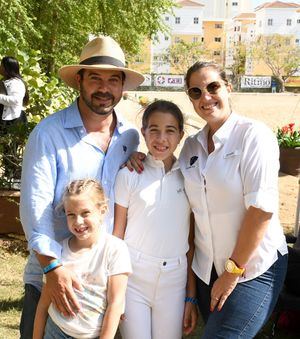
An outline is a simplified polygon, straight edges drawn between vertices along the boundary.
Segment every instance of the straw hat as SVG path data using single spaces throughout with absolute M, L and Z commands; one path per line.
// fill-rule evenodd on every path
M 78 65 L 69 65 L 61 67 L 59 71 L 59 75 L 64 82 L 69 86 L 76 89 L 79 89 L 76 79 L 76 75 L 80 69 L 86 69 L 118 70 L 124 72 L 126 76 L 123 88 L 125 90 L 129 90 L 134 89 L 144 81 L 144 76 L 140 73 L 132 70 L 125 67 L 125 57 L 123 52 L 118 43 L 110 37 L 106 36 L 100 36 L 88 42 L 83 49 L 79 61 Z

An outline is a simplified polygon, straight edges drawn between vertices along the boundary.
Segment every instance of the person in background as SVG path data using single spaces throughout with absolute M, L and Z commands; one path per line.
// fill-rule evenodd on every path
M 6 56 L 2 58 L 0 66 L 0 73 L 3 77 L 4 81 L 3 82 L 5 89 L 6 94 L 2 93 L 0 95 L 0 104 L 3 105 L 1 119 L 0 123 L 3 129 L 7 126 L 18 123 L 26 123 L 27 119 L 22 107 L 27 105 L 29 100 L 29 95 L 25 84 L 20 74 L 20 69 L 18 61 L 14 57 Z
M 133 273 L 129 279 L 126 299 L 125 320 L 121 322 L 120 329 L 123 339 L 129 339 L 137 338 L 142 339 L 182 339 L 182 332 L 189 335 L 195 327 L 197 318 L 195 278 L 191 266 L 194 248 L 193 233 L 193 221 L 187 197 L 184 190 L 183 178 L 179 168 L 179 164 L 173 153 L 183 136 L 184 119 L 181 111 L 173 102 L 158 100 L 149 105 L 145 110 L 142 120 L 142 132 L 149 152 L 145 161 L 144 171 L 140 174 L 132 172 L 125 168 L 120 171 L 116 179 L 115 188 L 115 217 L 113 234 L 125 240 L 129 248 L 133 269 Z
M 88 42 L 82 51 L 78 64 L 65 66 L 60 69 L 59 74 L 62 80 L 69 86 L 79 91 L 79 97 L 68 107 L 47 117 L 36 126 L 29 137 L 24 154 L 22 169 L 20 211 L 21 220 L 28 243 L 30 254 L 24 273 L 25 293 L 20 329 L 22 339 L 31 339 L 36 308 L 42 287 L 43 269 L 52 264 L 54 269 L 47 274 L 45 287 L 54 306 L 66 316 L 74 316 L 80 308 L 74 288 L 80 289 L 80 283 L 78 279 L 58 263 L 61 256 L 61 248 L 60 241 L 70 235 L 65 216 L 57 214 L 56 207 L 59 203 L 66 185 L 71 181 L 82 178 L 93 178 L 100 182 L 109 201 L 109 210 L 104 221 L 108 231 L 112 233 L 113 223 L 114 192 L 113 188 L 116 175 L 120 167 L 139 144 L 139 136 L 137 130 L 125 121 L 115 107 L 121 101 L 123 90 L 134 89 L 145 80 L 142 74 L 126 68 L 124 53 L 116 41 L 106 36 L 99 36 Z
M 132 270 L 127 246 L 123 241 L 107 233 L 106 228 L 103 223 L 104 215 L 107 211 L 107 202 L 102 188 L 97 181 L 90 179 L 74 180 L 67 186 L 62 199 L 62 207 L 67 217 L 68 226 L 71 236 L 62 241 L 62 257 L 60 263 L 81 281 L 82 291 L 75 291 L 82 309 L 75 317 L 66 317 L 59 313 L 53 305 L 46 289 L 42 290 L 41 297 L 39 301 L 35 318 L 33 339 L 67 338 L 92 338 L 113 339 L 117 329 L 121 315 L 124 309 L 125 295 L 128 277 Z M 52 264 L 49 265 L 45 277 L 52 271 Z

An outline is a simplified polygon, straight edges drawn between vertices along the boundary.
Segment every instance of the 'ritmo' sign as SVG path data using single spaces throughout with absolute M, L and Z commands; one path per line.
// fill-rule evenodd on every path
M 241 79 L 241 88 L 270 88 L 271 86 L 271 77 L 269 76 L 261 77 L 263 76 L 242 76 Z

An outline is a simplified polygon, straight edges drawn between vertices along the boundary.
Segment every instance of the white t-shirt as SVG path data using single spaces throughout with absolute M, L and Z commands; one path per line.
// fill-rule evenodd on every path
M 276 139 L 271 130 L 261 123 L 232 113 L 227 120 L 213 136 L 215 150 L 208 156 L 207 149 L 207 137 L 208 129 L 207 125 L 195 135 L 187 139 L 180 155 L 180 166 L 185 179 L 185 187 L 195 218 L 195 253 L 192 267 L 195 272 L 205 283 L 209 283 L 213 263 L 219 276 L 223 273 L 225 262 L 232 254 L 246 210 L 251 206 L 273 213 L 269 226 L 263 239 L 251 257 L 246 266 L 246 278 L 241 277 L 240 282 L 252 279 L 264 273 L 277 259 L 277 249 L 282 254 L 287 253 L 287 249 L 284 234 L 278 218 L 278 185 L 279 153 Z
M 58 312 L 55 307 L 51 304 L 48 312 L 55 324 L 63 331 L 67 334 L 75 338 L 93 338 L 99 336 L 105 311 L 107 304 L 106 294 L 107 290 L 108 277 L 113 275 L 132 272 L 129 254 L 127 247 L 124 241 L 107 233 L 103 227 L 100 232 L 100 236 L 98 241 L 92 248 L 80 253 L 75 253 L 71 251 L 68 244 L 69 238 L 64 240 L 62 246 L 62 262 L 64 266 L 76 274 L 80 280 L 84 290 L 82 291 L 74 290 L 77 296 L 82 309 L 75 317 L 65 317 Z
M 169 172 L 165 173 L 163 161 L 155 160 L 149 153 L 144 163 L 144 170 L 140 175 L 134 171 L 130 172 L 127 168 L 120 170 L 117 176 L 115 184 L 115 202 L 123 207 L 128 208 L 127 225 L 124 239 L 129 246 L 145 254 L 159 258 L 170 258 L 185 255 L 189 247 L 188 243 L 190 210 L 188 200 L 185 193 L 183 177 L 179 168 L 178 160 L 175 162 L 172 168 Z

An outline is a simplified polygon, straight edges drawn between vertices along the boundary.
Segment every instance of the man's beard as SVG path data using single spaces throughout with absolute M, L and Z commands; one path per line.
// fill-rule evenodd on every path
M 81 86 L 80 91 L 80 93 L 81 97 L 90 110 L 99 115 L 106 115 L 112 112 L 113 109 L 116 104 L 115 99 L 115 97 L 111 94 L 107 92 L 105 93 L 94 93 L 91 95 L 91 99 L 88 98 L 84 89 Z M 97 104 L 97 105 L 93 103 L 93 98 L 106 99 L 110 100 L 112 102 L 108 106 L 103 104 Z

